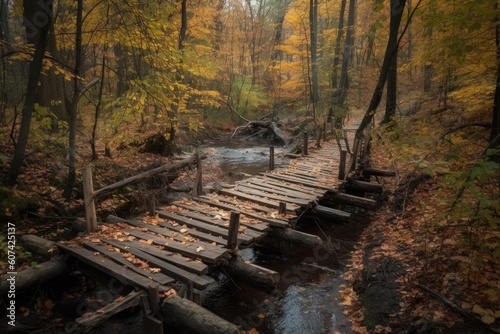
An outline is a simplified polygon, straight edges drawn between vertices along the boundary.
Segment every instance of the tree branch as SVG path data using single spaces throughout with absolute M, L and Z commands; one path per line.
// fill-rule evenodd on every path
M 218 99 L 219 102 L 221 102 L 229 107 L 231 111 L 235 113 L 239 118 L 247 122 L 248 123 L 252 122 L 251 121 L 243 116 L 229 103 L 221 99 Z
M 479 122 L 475 122 L 477 123 L 472 123 L 461 125 L 447 131 L 439 137 L 442 141 L 446 136 L 450 134 L 458 131 L 465 128 L 470 127 L 478 127 L 491 128 L 491 123 Z

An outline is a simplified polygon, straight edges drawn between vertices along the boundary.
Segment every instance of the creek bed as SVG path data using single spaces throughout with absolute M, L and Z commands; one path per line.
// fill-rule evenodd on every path
M 349 324 L 342 313 L 343 308 L 339 303 L 339 288 L 343 281 L 341 276 L 354 245 L 368 221 L 364 213 L 353 215 L 351 223 L 342 225 L 330 222 L 303 222 L 305 232 L 325 237 L 329 237 L 336 246 L 333 252 L 315 252 L 295 245 L 293 249 L 285 255 L 259 247 L 243 250 L 244 259 L 280 273 L 280 283 L 277 289 L 270 294 L 261 292 L 234 281 L 222 274 L 218 276 L 219 282 L 205 291 L 204 307 L 247 330 L 254 328 L 260 333 L 303 333 L 308 334 L 338 332 L 349 333 Z

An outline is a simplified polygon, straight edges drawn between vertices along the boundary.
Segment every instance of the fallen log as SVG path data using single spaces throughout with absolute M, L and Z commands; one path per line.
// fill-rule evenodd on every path
M 397 173 L 394 171 L 384 170 L 380 170 L 371 168 L 364 168 L 362 172 L 363 174 L 363 176 L 368 176 L 366 177 L 373 176 L 389 177 L 393 177 L 397 176 Z
M 70 269 L 62 259 L 53 259 L 48 261 L 47 261 L 40 264 L 35 267 L 31 267 L 16 273 L 8 273 L 0 277 L 0 294 L 4 295 L 7 291 L 17 291 L 25 290 L 64 274 L 70 272 Z
M 279 239 L 286 240 L 294 243 L 301 244 L 307 246 L 311 248 L 315 248 L 322 245 L 324 241 L 320 237 L 295 230 L 288 228 L 273 228 L 268 232 L 268 236 Z
M 187 328 L 190 332 L 204 334 L 227 334 L 240 333 L 239 327 L 227 321 L 195 303 L 173 294 L 162 303 L 161 308 L 163 314 L 166 319 Z
M 362 181 L 351 179 L 349 179 L 345 185 L 345 186 L 348 190 L 365 192 L 376 193 L 381 193 L 383 192 L 383 188 L 381 184 Z
M 375 209 L 377 206 L 377 202 L 374 200 L 362 197 L 346 194 L 344 193 L 328 191 L 325 197 L 328 201 L 331 201 L 338 204 L 343 204 L 357 207 L 365 209 Z M 326 203 L 321 203 L 324 204 Z
M 348 222 L 350 218 L 350 213 L 335 209 L 326 207 L 321 205 L 318 205 L 314 207 L 313 206 L 312 210 L 315 214 L 323 218 L 336 221 L 337 222 Z
M 28 250 L 33 253 L 35 253 L 47 259 L 51 258 L 53 254 L 54 255 L 58 254 L 59 252 L 55 242 L 45 239 L 35 235 L 25 235 L 18 237 L 23 246 Z
M 276 288 L 279 281 L 279 273 L 263 267 L 250 263 L 245 262 L 239 257 L 234 257 L 225 268 L 227 272 L 231 277 L 239 280 L 249 285 L 265 291 L 272 291 Z

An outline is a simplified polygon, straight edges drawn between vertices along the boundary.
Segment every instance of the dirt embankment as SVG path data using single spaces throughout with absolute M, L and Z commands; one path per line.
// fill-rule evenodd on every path
M 495 306 L 493 302 L 500 292 L 490 288 L 498 284 L 490 280 L 498 277 L 499 269 L 492 265 L 492 272 L 484 273 L 488 279 L 474 281 L 467 277 L 463 264 L 464 259 L 442 251 L 450 244 L 459 245 L 460 235 L 439 235 L 439 231 L 429 230 L 421 210 L 422 206 L 432 213 L 436 210 L 432 197 L 436 192 L 437 183 L 432 178 L 410 172 L 400 171 L 398 177 L 379 179 L 386 190 L 382 197 L 382 205 L 371 217 L 371 223 L 364 231 L 354 251 L 344 276 L 346 283 L 340 292 L 345 308 L 344 312 L 352 323 L 352 333 L 462 333 L 473 334 L 478 333 L 500 333 L 498 319 L 495 322 Z M 384 161 L 378 159 L 376 150 L 373 154 L 377 166 L 384 166 Z M 393 167 L 388 164 L 386 170 Z

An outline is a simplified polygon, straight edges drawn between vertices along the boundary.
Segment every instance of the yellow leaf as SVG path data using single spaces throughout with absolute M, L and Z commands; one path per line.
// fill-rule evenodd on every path
M 258 316 L 258 318 L 262 319 L 266 318 L 266 315 L 262 313 L 261 312 Z
M 481 317 L 481 321 L 484 323 L 489 325 L 494 323 L 495 322 L 495 318 L 489 315 L 485 315 Z

